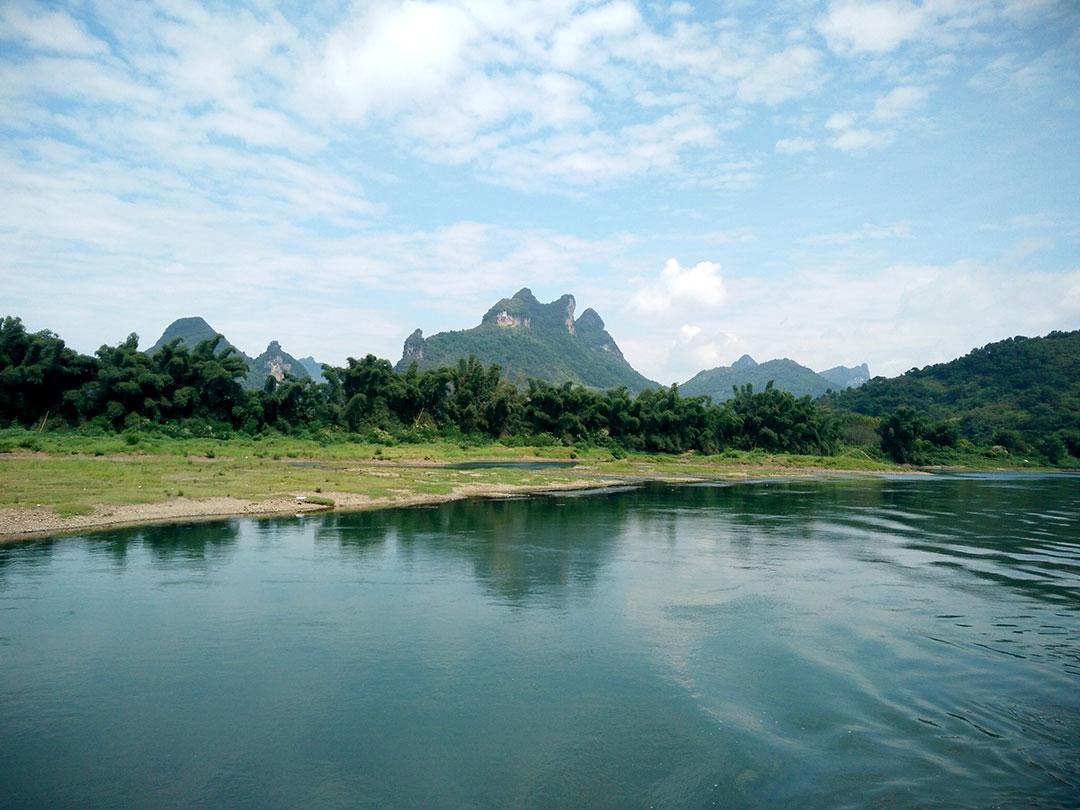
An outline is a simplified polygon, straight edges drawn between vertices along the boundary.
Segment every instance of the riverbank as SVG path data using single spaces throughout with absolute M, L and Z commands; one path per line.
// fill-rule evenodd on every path
M 30 447 L 9 447 L 0 454 L 0 542 L 69 533 L 112 526 L 211 519 L 245 515 L 283 515 L 331 509 L 364 509 L 436 503 L 471 497 L 502 497 L 548 491 L 617 486 L 645 480 L 698 481 L 773 476 L 898 472 L 906 469 L 872 460 L 857 452 L 827 458 L 730 451 L 719 456 L 624 454 L 603 448 L 464 446 L 447 442 L 393 446 L 351 443 L 328 444 L 292 439 L 173 440 L 132 447 L 121 438 L 45 437 Z

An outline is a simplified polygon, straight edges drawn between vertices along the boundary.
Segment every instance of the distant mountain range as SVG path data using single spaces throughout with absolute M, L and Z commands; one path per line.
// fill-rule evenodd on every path
M 320 382 L 322 375 L 321 366 L 311 357 L 298 360 L 283 350 L 277 340 L 270 342 L 265 351 L 257 357 L 253 358 L 237 350 L 247 363 L 249 371 L 243 385 L 249 389 L 262 388 L 268 376 L 273 377 L 279 382 L 288 375 L 297 379 L 312 379 Z M 152 354 L 171 341 L 177 339 L 190 348 L 219 334 L 203 318 L 195 316 L 178 319 L 169 325 L 161 336 L 147 352 Z M 230 347 L 237 348 L 223 337 L 218 349 L 222 351 Z
M 851 368 L 838 366 L 819 373 L 788 358 L 770 360 L 759 364 L 748 355 L 744 355 L 730 366 L 704 370 L 679 386 L 680 392 L 687 396 L 707 395 L 717 402 L 733 398 L 733 388 L 751 384 L 755 391 L 762 391 L 771 380 L 776 388 L 789 392 L 797 396 L 809 395 L 816 398 L 827 392 L 859 386 L 871 379 L 866 363 Z
M 601 390 L 623 386 L 633 393 L 661 386 L 631 367 L 595 310 L 589 308 L 575 318 L 576 300 L 569 293 L 550 303 L 541 303 L 527 287 L 499 301 L 484 314 L 479 325 L 469 329 L 437 333 L 426 339 L 418 328 L 406 340 L 396 370 L 403 373 L 414 363 L 422 370 L 454 365 L 472 355 L 485 364 L 498 364 L 507 378 L 517 381 L 532 378 L 558 384 L 568 381 Z M 866 363 L 851 368 L 840 366 L 818 373 L 787 358 L 758 363 L 745 354 L 730 366 L 704 370 L 678 387 L 684 396 L 707 395 L 717 402 L 733 397 L 733 387 L 750 384 L 759 392 L 772 380 L 776 388 L 801 396 L 819 397 L 827 392 L 860 386 L 871 378 Z M 287 375 L 300 379 L 323 380 L 321 365 L 312 356 L 298 359 L 286 352 L 277 341 L 271 341 L 263 353 L 253 358 L 241 352 L 249 368 L 244 387 L 261 389 L 268 375 L 280 381 Z M 149 350 L 151 354 L 173 339 L 179 339 L 190 348 L 219 334 L 202 317 L 185 317 L 172 322 Z M 233 345 L 223 338 L 221 350 Z
M 454 365 L 461 359 L 473 356 L 486 364 L 499 364 L 509 380 L 536 378 L 554 383 L 571 382 L 602 389 L 624 386 L 633 393 L 660 386 L 635 370 L 626 360 L 598 314 L 589 308 L 575 318 L 576 299 L 568 294 L 547 304 L 539 302 L 528 288 L 524 288 L 509 298 L 502 299 L 489 309 L 478 326 L 466 330 L 437 333 L 425 339 L 419 328 L 405 342 L 402 357 L 395 368 L 405 372 L 414 362 L 421 370 Z

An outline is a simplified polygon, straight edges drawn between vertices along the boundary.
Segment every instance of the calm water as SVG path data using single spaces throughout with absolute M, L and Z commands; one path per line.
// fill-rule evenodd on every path
M 618 806 L 1073 806 L 1080 795 L 1080 478 L 1002 476 L 641 488 L 610 494 L 459 503 L 430 508 L 276 521 L 254 520 L 113 532 L 0 548 L 0 805 L 20 806 Z

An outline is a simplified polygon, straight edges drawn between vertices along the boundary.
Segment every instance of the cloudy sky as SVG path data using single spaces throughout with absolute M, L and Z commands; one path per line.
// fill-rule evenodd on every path
M 544 301 L 568 291 L 599 312 L 631 362 L 650 377 L 669 383 L 749 353 L 760 360 L 785 355 L 817 368 L 868 361 L 874 373 L 893 375 L 1007 336 L 1080 328 L 1080 5 L 1073 0 L 842 0 L 830 2 L 573 2 L 569 0 L 223 2 L 94 0 L 55 3 L 0 0 L 0 313 L 19 314 L 32 329 L 51 328 L 84 352 L 138 331 L 147 346 L 173 318 L 198 313 L 252 355 L 277 338 L 289 352 L 335 363 L 370 352 L 396 360 L 407 334 L 473 326 L 492 303 L 526 285 Z

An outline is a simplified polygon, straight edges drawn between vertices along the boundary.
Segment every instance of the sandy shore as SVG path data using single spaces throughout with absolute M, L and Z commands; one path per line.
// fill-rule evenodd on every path
M 443 503 L 473 497 L 503 497 L 545 492 L 591 489 L 624 485 L 622 480 L 581 479 L 574 482 L 533 486 L 469 484 L 460 486 L 447 494 L 418 494 L 376 497 L 344 492 L 329 492 L 322 494 L 335 502 L 333 507 L 309 503 L 292 496 L 254 500 L 226 497 L 199 499 L 178 498 L 162 502 L 97 508 L 89 514 L 63 517 L 46 508 L 0 508 L 0 544 L 109 528 L 254 516 L 279 516 L 328 511 L 346 511 Z

